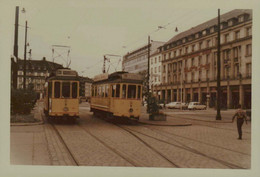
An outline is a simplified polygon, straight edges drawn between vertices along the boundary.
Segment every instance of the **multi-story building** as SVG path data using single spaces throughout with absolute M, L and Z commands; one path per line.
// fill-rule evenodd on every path
M 83 99 L 88 100 L 89 100 L 89 99 L 91 96 L 91 88 L 93 81 L 93 80 L 87 77 L 80 77 L 80 95 Z
M 26 60 L 26 88 L 29 88 L 27 87 L 32 86 L 33 88 L 37 93 L 38 100 L 39 98 L 40 100 L 43 96 L 44 90 L 45 78 L 49 76 L 51 72 L 59 68 L 63 68 L 63 66 L 59 64 L 48 61 L 47 61 L 45 57 L 41 60 Z M 18 59 L 17 64 L 18 75 L 17 76 L 17 87 L 18 89 L 22 89 L 23 87 L 24 67 L 24 60 Z
M 123 57 L 122 67 L 123 71 L 129 72 L 132 73 L 139 73 L 145 71 L 147 71 L 148 65 L 148 44 L 131 52 L 129 52 L 125 55 Z M 160 46 L 164 44 L 164 42 L 154 41 L 153 40 L 150 44 L 150 54 L 154 53 L 157 49 Z
M 154 85 L 155 86 L 157 86 L 161 84 L 161 75 L 162 71 L 161 73 L 162 67 L 162 55 L 159 49 L 156 49 L 158 50 L 154 50 L 156 51 L 150 55 L 150 70 L 149 68 L 150 74 L 150 87 L 154 95 L 157 92 L 153 92 Z M 158 92 L 158 96 L 160 96 L 160 92 Z
M 216 104 L 217 84 L 217 17 L 204 23 L 194 27 L 175 36 L 159 48 L 163 57 L 162 64 L 162 84 L 154 87 L 156 93 L 161 92 L 161 99 L 165 99 L 167 102 L 172 101 L 184 101 L 182 102 L 199 101 L 213 108 Z M 235 108 L 239 104 L 247 108 L 251 108 L 251 94 L 252 38 L 252 10 L 234 10 L 222 15 L 221 16 L 221 37 L 220 41 L 221 45 L 221 89 L 222 107 Z

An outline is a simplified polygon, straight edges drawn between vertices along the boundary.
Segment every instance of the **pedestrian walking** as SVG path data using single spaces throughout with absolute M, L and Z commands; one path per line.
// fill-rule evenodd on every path
M 238 109 L 237 109 L 235 114 L 232 119 L 232 122 L 234 122 L 234 119 L 237 118 L 237 128 L 239 137 L 237 138 L 240 140 L 242 140 L 242 126 L 245 120 L 247 125 L 247 118 L 246 113 L 241 107 L 241 105 L 238 105 Z

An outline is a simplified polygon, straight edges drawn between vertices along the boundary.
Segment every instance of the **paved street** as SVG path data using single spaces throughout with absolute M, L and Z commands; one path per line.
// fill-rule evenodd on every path
M 179 111 L 181 110 L 163 110 L 167 115 L 167 121 L 149 121 L 143 106 L 140 123 L 131 125 L 110 123 L 93 116 L 89 109 L 88 103 L 80 103 L 80 117 L 76 124 L 58 123 L 51 124 L 45 121 L 44 124 L 27 126 L 11 126 L 11 164 L 38 165 L 100 166 L 159 167 L 182 168 L 216 168 L 225 169 L 227 168 L 250 169 L 251 153 L 251 123 L 243 124 L 243 140 L 237 140 L 237 136 L 236 123 L 230 123 L 234 110 L 230 110 L 222 111 L 222 121 L 215 121 L 215 110 Z M 40 102 L 36 112 L 38 116 L 41 109 L 42 103 Z

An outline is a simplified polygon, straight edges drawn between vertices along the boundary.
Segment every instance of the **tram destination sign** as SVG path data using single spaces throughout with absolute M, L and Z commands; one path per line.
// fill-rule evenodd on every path
M 122 74 L 122 79 L 137 80 L 142 80 L 142 76 L 140 74 L 130 73 L 124 73 L 126 74 Z

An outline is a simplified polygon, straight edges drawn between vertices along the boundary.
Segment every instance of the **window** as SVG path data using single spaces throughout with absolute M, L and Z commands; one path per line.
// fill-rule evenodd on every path
M 95 86 L 95 94 L 96 98 L 98 94 L 97 91 L 97 86 Z
M 201 64 L 201 56 L 199 56 L 198 59 L 198 66 L 202 65 Z
M 251 27 L 247 27 L 249 28 L 246 28 L 246 36 L 251 36 L 252 35 L 252 31 Z
M 48 82 L 48 95 L 50 99 L 52 96 L 52 82 Z
M 235 34 L 235 40 L 239 39 L 240 37 L 240 31 L 236 31 Z
M 201 51 L 202 48 L 202 44 L 204 43 L 200 42 L 199 44 L 199 48 Z
M 126 90 L 127 92 L 126 88 L 127 88 L 125 84 L 123 84 L 122 89 L 122 98 L 124 98 L 125 100 L 126 96 Z
M 176 51 L 174 51 L 174 57 L 176 57 Z
M 160 72 L 160 66 L 158 66 L 158 72 Z
M 192 58 L 191 62 L 191 66 L 194 66 L 194 58 Z
M 179 49 L 179 55 L 182 55 L 182 49 Z
M 60 82 L 55 82 L 54 85 L 54 97 L 56 98 L 60 98 Z
M 67 98 L 71 97 L 70 96 L 70 82 L 63 82 L 62 85 L 62 97 Z
M 234 54 L 234 58 L 238 58 L 238 48 L 236 46 L 233 50 Z
M 188 47 L 185 48 L 185 52 L 187 55 L 188 51 Z
M 224 38 L 225 40 L 224 39 L 225 43 L 229 42 L 229 34 L 225 34 Z
M 136 85 L 128 85 L 128 91 L 127 98 L 136 98 Z
M 157 62 L 157 58 L 155 56 L 155 65 Z
M 138 91 L 137 98 L 140 99 L 141 97 L 141 86 L 138 86 Z
M 78 87 L 77 82 L 73 82 L 72 85 L 72 98 L 77 98 L 78 92 Z
M 237 64 L 239 63 L 235 64 L 235 74 L 234 72 L 235 76 L 235 77 L 239 77 L 239 64 Z
M 251 71 L 252 73 L 251 67 L 251 63 L 247 63 L 246 66 L 246 77 L 251 77 Z
M 207 47 L 210 47 L 210 42 L 212 41 L 208 40 L 207 41 Z
M 108 85 L 105 85 L 105 97 L 108 97 L 109 88 Z
M 249 45 L 246 45 L 246 56 L 251 56 L 252 54 L 252 48 L 251 44 L 247 44 Z
M 116 89 L 115 88 L 116 92 L 115 96 L 118 98 L 120 97 L 120 84 L 115 85 Z
M 196 51 L 195 50 L 195 45 L 192 45 L 192 52 Z

